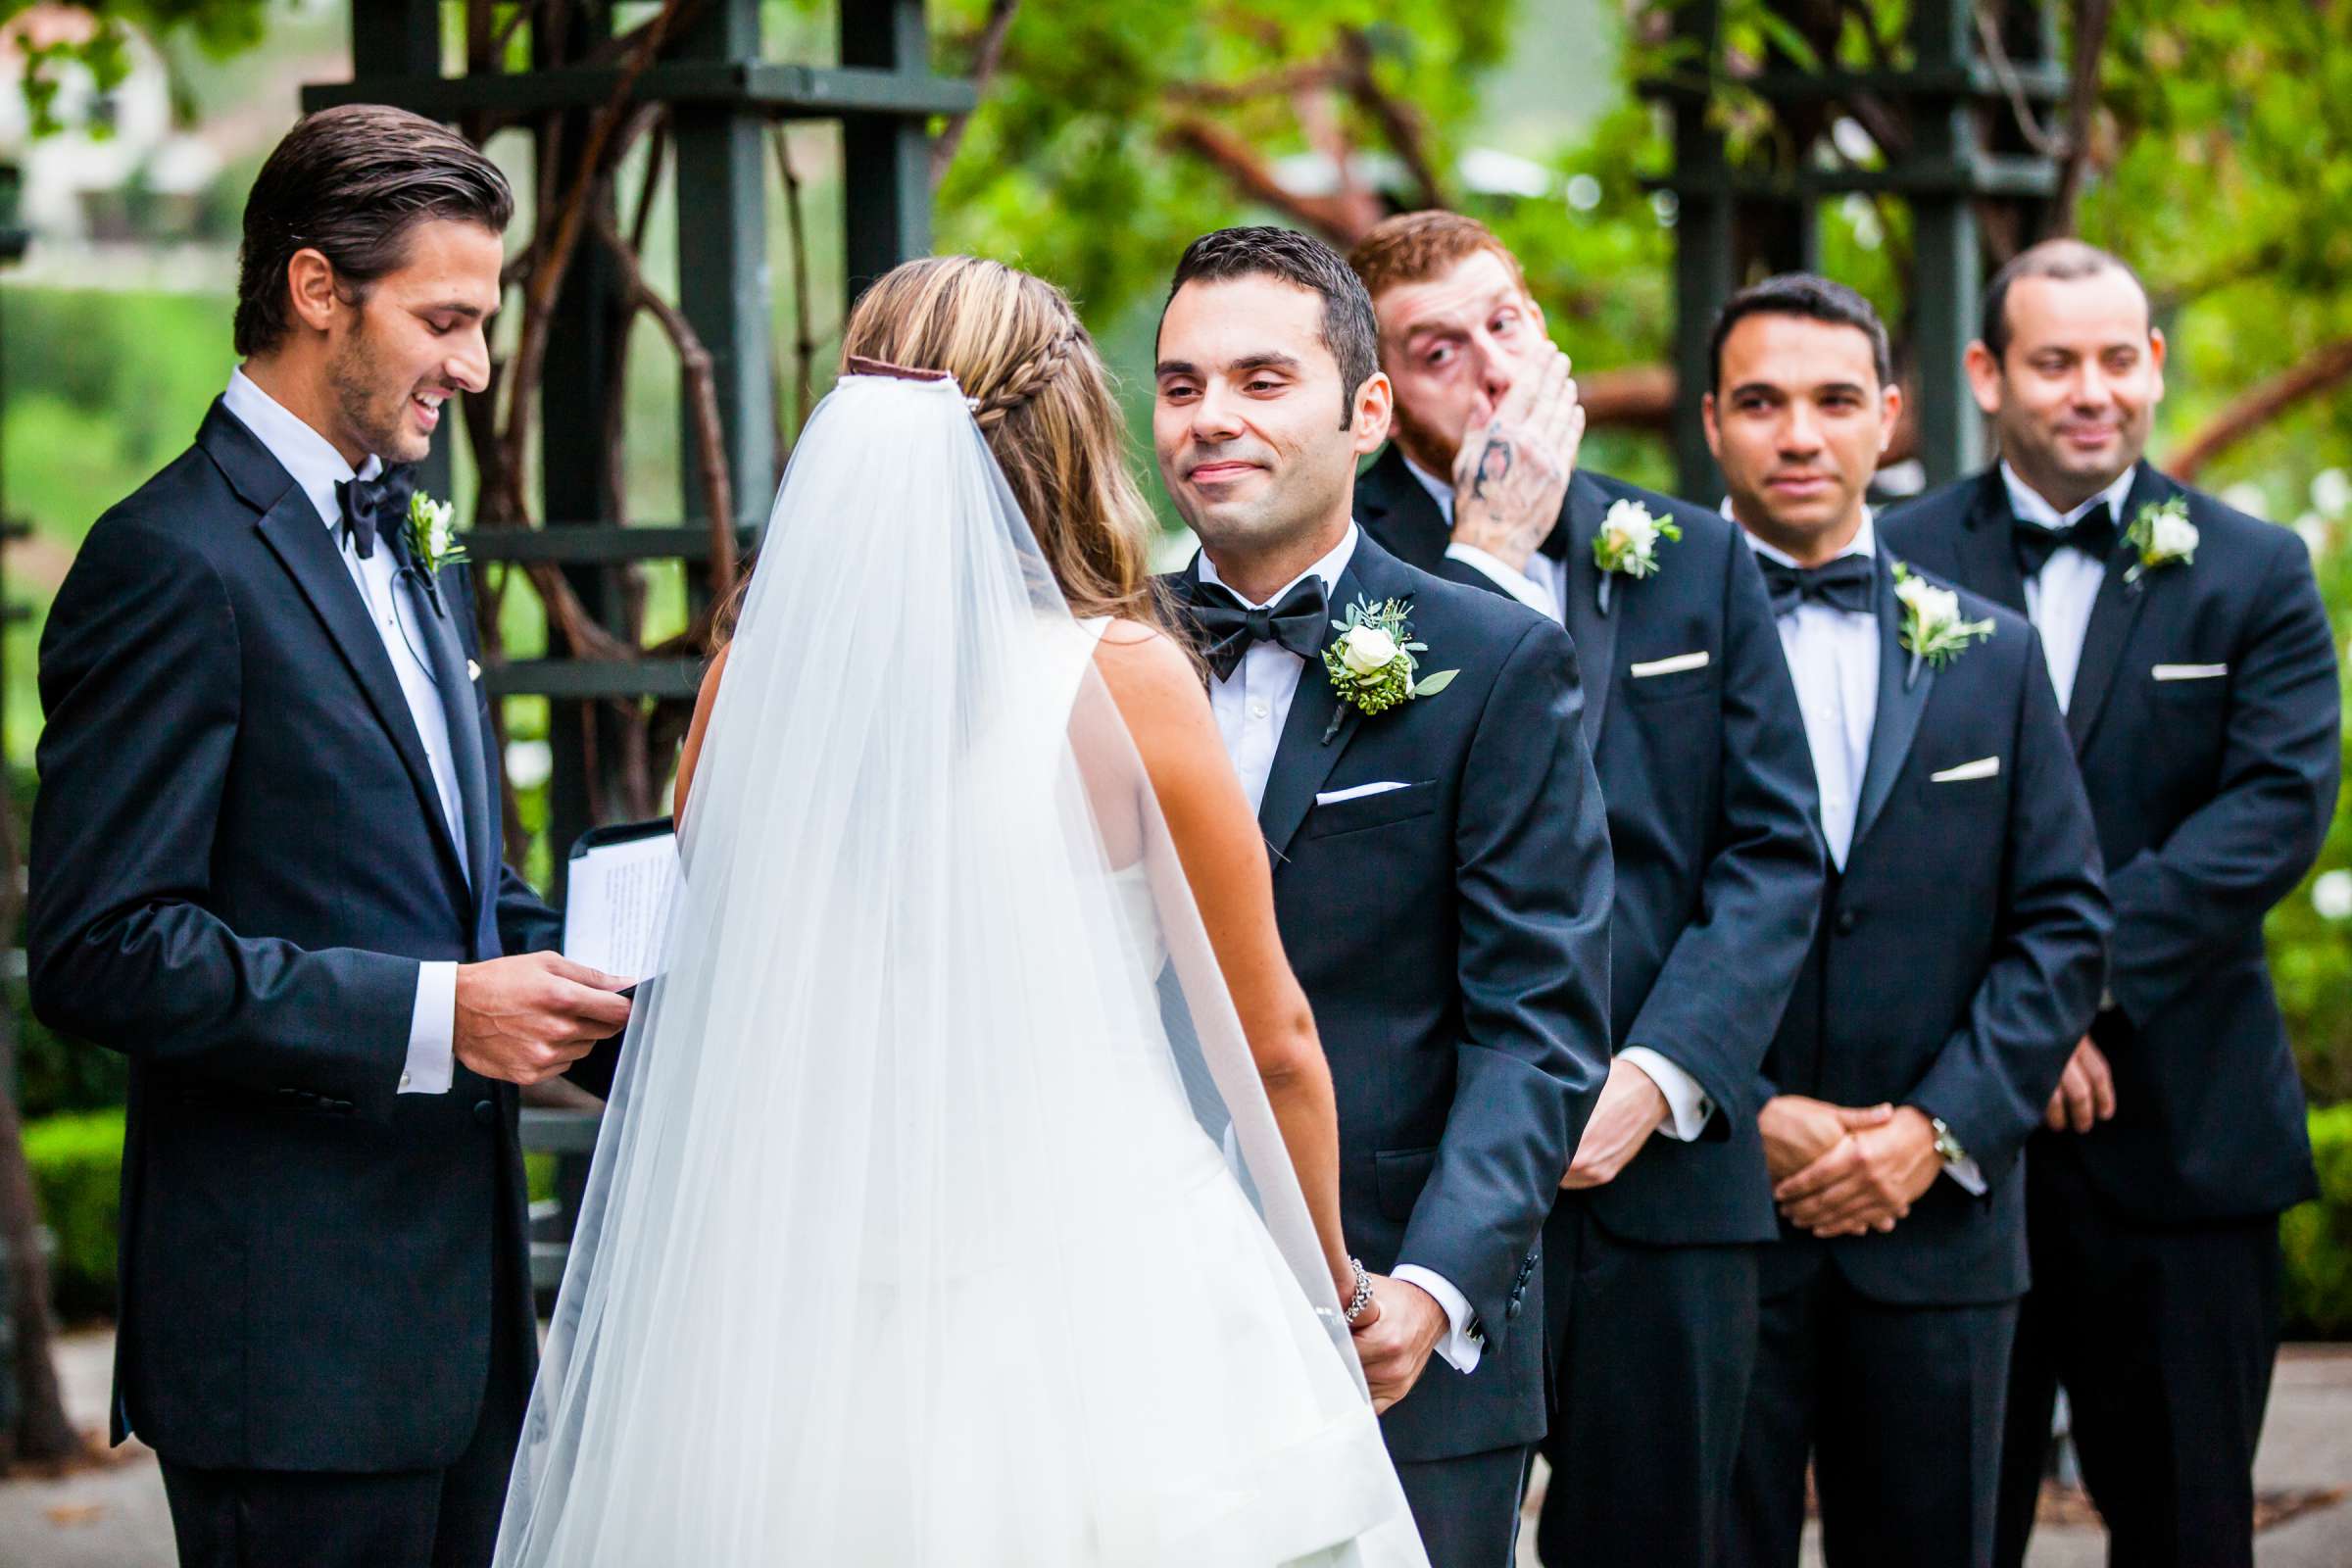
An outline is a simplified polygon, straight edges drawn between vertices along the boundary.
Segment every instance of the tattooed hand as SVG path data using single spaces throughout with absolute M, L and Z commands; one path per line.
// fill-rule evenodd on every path
M 1452 541 L 1486 552 L 1519 572 L 1557 523 L 1586 421 L 1566 354 L 1546 345 L 1544 359 L 1515 381 L 1496 408 L 1480 401 L 1464 432 L 1452 473 L 1455 497 Z

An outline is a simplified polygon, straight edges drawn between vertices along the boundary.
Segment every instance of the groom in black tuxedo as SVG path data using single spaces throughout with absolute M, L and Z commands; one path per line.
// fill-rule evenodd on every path
M 398 111 L 363 105 L 311 116 L 271 154 L 247 203 L 235 340 L 243 362 L 186 453 L 95 523 L 50 612 L 39 659 L 44 710 L 27 917 L 32 1004 L 44 1022 L 128 1055 L 114 1438 L 134 1432 L 158 1451 L 183 1564 L 484 1564 L 489 1559 L 536 1354 L 515 1087 L 593 1060 L 609 1084 L 612 1052 L 587 1053 L 627 1021 L 618 982 L 555 956 L 561 921 L 502 860 L 498 757 L 479 676 L 469 576 L 409 537 L 401 464 L 422 458 L 451 396 L 483 389 L 511 194 L 496 168 L 444 127 Z
M 1368 535 L 1405 561 L 1446 577 L 1515 597 L 1571 630 L 1587 681 L 1583 720 L 1605 801 L 1617 881 L 1610 930 L 1613 1062 L 1544 1234 L 1545 1291 L 1556 1386 L 1538 1546 L 1553 1564 L 1710 1563 L 1716 1549 L 1756 1344 L 1757 1246 L 1778 1233 L 1754 1118 L 1753 1083 L 1819 916 L 1822 872 L 1810 754 L 1762 579 L 1737 526 L 1721 515 L 1577 466 L 1574 436 L 1542 453 L 1545 389 L 1572 405 L 1575 394 L 1514 258 L 1476 219 L 1432 211 L 1388 219 L 1349 253 L 1379 316 L 1382 363 L 1396 391 L 1396 438 L 1356 485 L 1356 516 Z M 1612 522 L 1647 537 L 1647 575 L 1600 568 Z M 1549 460 L 1551 482 L 1520 492 L 1494 482 L 1495 470 Z
M 1883 326 L 1860 295 L 1824 279 L 1794 274 L 1765 281 L 1727 302 L 1713 334 L 1715 380 L 1703 413 L 1735 513 L 1762 563 L 1815 761 L 1829 869 L 1821 926 L 1761 1073 L 1759 1125 L 1785 1230 L 1763 1254 L 1760 1347 L 1737 1466 L 1725 1568 L 1795 1568 L 1811 1456 L 1829 1564 L 1984 1567 L 1989 1563 L 2007 1355 L 2027 1276 L 2022 1150 L 2098 996 L 2109 917 L 2094 834 L 2034 630 L 2018 616 L 1911 573 L 1878 539 L 1863 498 L 1899 413 Z
M 1605 821 L 1582 728 L 1575 654 L 1563 629 L 1500 596 L 1450 584 L 1403 564 L 1361 533 L 1349 518 L 1355 463 L 1385 438 L 1391 404 L 1369 300 L 1346 262 L 1316 239 L 1281 229 L 1241 227 L 1196 240 L 1179 264 L 1157 340 L 1154 444 L 1166 488 L 1202 539 L 1202 553 L 1172 584 L 1200 628 L 1215 717 L 1273 851 L 1275 902 L 1286 949 L 1311 1003 L 1338 1092 L 1343 1217 L 1348 1241 L 1375 1274 L 1378 1319 L 1359 1328 L 1356 1343 L 1416 1521 L 1437 1568 L 1508 1568 L 1527 1455 L 1546 1421 L 1541 1228 L 1606 1072 L 1610 867 Z M 1401 642 L 1419 644 L 1416 696 L 1369 713 L 1341 696 L 1340 678 L 1386 669 Z M 1410 630 L 1334 631 L 1358 602 L 1398 607 Z
M 1887 514 L 1887 540 L 1912 559 L 2033 619 L 2039 632 L 2106 856 L 2117 914 L 2108 1001 L 2081 1042 L 2028 1157 L 2034 1273 L 2014 1358 L 1998 1561 L 2023 1561 L 2050 1437 L 2054 1387 L 2066 1386 L 2082 1471 L 2121 1563 L 2219 1565 L 2252 1561 L 2253 1467 L 2279 1332 L 2278 1213 L 2317 1193 L 2299 1080 L 2272 988 L 2262 937 L 2263 916 L 2309 871 L 2329 826 L 2338 783 L 2340 700 L 2332 636 L 2302 540 L 2169 478 L 2141 459 L 2162 386 L 2165 344 L 2136 277 L 2117 259 L 2073 240 L 2022 252 L 1991 283 L 1967 368 L 2003 453 L 1995 466 Z

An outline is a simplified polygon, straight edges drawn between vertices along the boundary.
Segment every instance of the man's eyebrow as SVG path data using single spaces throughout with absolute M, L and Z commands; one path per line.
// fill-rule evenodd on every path
M 1242 357 L 1232 363 L 1231 369 L 1238 371 L 1245 371 L 1267 368 L 1294 371 L 1301 369 L 1301 362 L 1288 354 L 1270 351 Z
M 1155 367 L 1155 376 L 1163 377 L 1173 375 L 1198 375 L 1198 368 L 1190 362 L 1171 360 L 1160 360 Z
M 415 307 L 418 315 L 450 314 L 468 319 L 479 319 L 487 314 L 481 307 L 466 302 L 451 300 L 424 304 Z
M 1775 383 L 1760 381 L 1751 381 L 1734 386 L 1729 396 L 1738 397 L 1753 394 L 1784 395 L 1784 389 Z

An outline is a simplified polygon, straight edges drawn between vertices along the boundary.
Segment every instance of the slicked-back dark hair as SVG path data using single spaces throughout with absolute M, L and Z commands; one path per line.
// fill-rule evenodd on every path
M 1361 280 L 1341 255 L 1316 237 L 1298 231 L 1274 226 L 1239 226 L 1213 231 L 1197 238 L 1183 253 L 1170 282 L 1169 300 L 1190 281 L 1213 282 L 1266 275 L 1318 294 L 1322 307 L 1321 339 L 1339 368 L 1343 390 L 1341 429 L 1351 426 L 1356 393 L 1378 369 L 1378 329 L 1372 302 Z
M 241 358 L 266 353 L 278 345 L 293 327 L 286 270 L 297 251 L 312 247 L 327 257 L 346 295 L 363 304 L 372 283 L 406 263 L 411 229 L 433 219 L 466 220 L 502 234 L 513 215 L 513 194 L 502 172 L 466 140 L 435 122 L 384 105 L 339 106 L 305 117 L 273 150 L 254 183 L 244 210 L 233 348 Z
M 1982 303 L 1980 337 L 1997 364 L 2003 361 L 2013 336 L 2006 310 L 2008 294 L 2015 283 L 2026 278 L 2077 280 L 2114 271 L 2129 277 L 2146 300 L 2146 287 L 2133 269 L 2113 254 L 2075 238 L 2058 238 L 2037 243 L 2017 254 L 1997 271 L 1986 286 Z
M 1818 274 L 1779 273 L 1735 294 L 1720 308 L 1711 330 L 1709 348 L 1711 391 L 1721 392 L 1721 354 L 1731 331 L 1740 320 L 1757 316 L 1787 316 L 1852 327 L 1864 333 L 1871 346 L 1874 368 L 1882 388 L 1892 383 L 1891 356 L 1886 329 L 1869 301 L 1852 288 Z

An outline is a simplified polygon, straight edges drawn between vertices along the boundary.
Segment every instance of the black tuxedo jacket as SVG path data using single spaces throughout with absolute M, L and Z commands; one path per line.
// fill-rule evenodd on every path
M 1893 1231 L 1822 1243 L 1794 1231 L 1764 1254 L 1765 1293 L 1773 1295 L 1828 1256 L 1861 1295 L 1887 1303 L 1947 1305 L 2000 1301 L 2022 1295 L 2027 1285 L 2022 1150 L 2099 999 L 2111 913 L 2100 876 L 2096 838 L 2036 636 L 2025 619 L 1962 592 L 1961 615 L 1994 620 L 1993 634 L 1915 677 L 1899 641 L 1891 559 L 1882 547 L 1876 570 L 1882 662 L 1874 726 L 1846 865 L 1830 875 L 1821 928 L 1765 1063 L 1762 1094 L 1796 1093 L 1850 1106 L 1906 1103 L 1944 1120 L 1989 1185 L 1979 1199 L 1942 1172 Z
M 1652 1245 L 1771 1241 L 1779 1231 L 1755 1122 L 1754 1079 L 1813 933 L 1820 906 L 1823 857 L 1814 825 L 1816 792 L 1805 731 L 1760 573 L 1736 525 L 1714 513 L 1580 468 L 1572 479 L 1559 525 L 1568 545 L 1568 621 L 1587 688 L 1583 723 L 1606 807 L 1617 887 L 1610 928 L 1612 1043 L 1649 1048 L 1691 1074 L 1718 1108 L 1699 1142 L 1653 1138 L 1612 1183 L 1580 1196 L 1604 1226 Z M 1461 582 L 1500 592 L 1489 576 L 1445 555 L 1450 529 L 1393 444 L 1358 482 L 1357 514 L 1367 532 L 1413 564 Z M 1684 530 L 1680 542 L 1659 541 L 1661 569 L 1645 580 L 1614 577 L 1608 613 L 1600 612 L 1592 542 L 1611 503 L 1632 498 Z M 1654 669 L 1703 655 L 1697 667 Z
M 1423 672 L 1460 671 L 1444 691 L 1369 717 L 1349 707 L 1330 741 L 1322 738 L 1340 705 L 1318 662 L 1304 667 L 1260 804 L 1281 936 L 1310 1002 L 1336 1085 L 1340 1127 L 1343 1217 L 1348 1244 L 1375 1272 L 1417 1263 L 1447 1279 L 1469 1298 L 1486 1345 L 1476 1372 L 1465 1376 L 1437 1358 L 1383 1423 L 1392 1454 L 1402 1462 L 1457 1456 L 1539 1440 L 1546 1424 L 1539 1233 L 1606 1070 L 1609 863 L 1605 822 L 1578 722 L 1579 679 L 1566 634 L 1520 605 L 1432 578 L 1361 537 L 1332 595 L 1334 618 L 1358 597 L 1408 601 Z M 1319 807 L 1316 796 L 1377 781 L 1405 787 Z M 1198 583 L 1198 563 L 1172 584 L 1183 599 Z
M 2132 547 L 2119 543 L 2095 602 L 2066 722 L 2098 828 L 2116 912 L 2109 983 L 2114 1002 L 2090 1031 L 2115 1070 L 2118 1115 L 2086 1135 L 2049 1135 L 2036 1150 L 2080 1160 L 2097 1191 L 2126 1213 L 2149 1222 L 2272 1214 L 2316 1194 L 2300 1084 L 2269 975 L 2262 919 L 2313 865 L 2332 816 L 2340 765 L 2340 695 L 2332 637 L 2305 546 L 2294 533 L 2248 516 L 2141 465 L 2123 517 L 2180 494 L 2201 536 L 2192 564 L 2157 566 L 2126 586 Z M 1884 537 L 1906 556 L 2022 612 L 2025 587 L 2011 547 L 2012 512 L 1997 466 L 1888 514 Z
M 466 662 L 477 658 L 468 580 L 459 566 L 442 576 L 447 616 L 425 629 L 450 713 L 468 843 L 452 841 L 411 712 L 368 612 L 313 503 L 244 425 L 216 403 L 190 450 L 94 524 L 55 601 L 41 642 L 41 785 L 31 832 L 27 937 L 33 1007 L 46 1023 L 128 1055 L 115 1437 L 130 1427 L 164 1455 L 191 1466 L 372 1471 L 447 1465 L 467 1444 L 484 1391 L 493 1332 L 514 1337 L 526 1377 L 536 1353 L 527 1288 L 507 1292 L 515 1309 L 492 1323 L 494 1261 L 527 1281 L 516 1092 L 458 1065 L 448 1094 L 399 1096 L 420 959 L 472 961 L 559 944 L 561 921 L 502 860 L 495 731 Z

